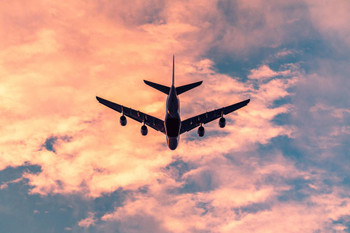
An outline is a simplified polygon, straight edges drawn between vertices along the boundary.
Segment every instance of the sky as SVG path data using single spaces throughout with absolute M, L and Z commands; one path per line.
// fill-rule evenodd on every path
M 349 96 L 350 50 L 350 0 L 215 0 L 209 1 L 127 0 L 54 1 L 48 0 L 0 1 L 0 232 L 23 233 L 114 233 L 155 232 L 169 233 L 192 232 L 199 233 L 294 232 L 313 233 L 350 232 L 350 100 Z M 205 125 L 206 136 L 200 139 L 194 130 L 181 135 L 179 147 L 174 151 L 168 150 L 164 135 L 151 129 L 146 137 L 140 134 L 140 124 L 130 119 L 126 128 L 119 125 L 120 114 L 98 103 L 95 95 L 164 119 L 166 95 L 143 84 L 144 79 L 165 85 L 171 85 L 172 59 L 175 53 L 175 85 L 182 85 L 203 80 L 202 85 L 180 96 L 182 119 L 251 98 L 250 104 L 227 116 L 227 126 L 219 129 L 217 120 Z

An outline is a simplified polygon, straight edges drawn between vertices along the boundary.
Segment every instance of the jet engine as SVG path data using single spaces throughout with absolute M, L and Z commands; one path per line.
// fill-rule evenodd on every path
M 141 133 L 144 137 L 145 136 L 148 134 L 148 130 L 147 126 L 143 125 L 142 125 L 141 129 Z
M 123 127 L 124 126 L 127 124 L 127 120 L 125 116 L 123 114 L 120 118 L 120 123 Z
M 201 126 L 199 127 L 197 132 L 199 137 L 203 137 L 205 133 L 205 130 L 203 126 Z
M 219 121 L 219 124 L 220 128 L 224 128 L 226 124 L 226 121 L 224 117 L 221 117 Z

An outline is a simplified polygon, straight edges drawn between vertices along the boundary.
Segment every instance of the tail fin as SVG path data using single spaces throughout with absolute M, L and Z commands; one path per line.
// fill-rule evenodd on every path
M 173 66 L 172 79 L 172 86 L 174 86 L 174 68 L 175 70 L 174 65 L 174 54 L 173 57 Z
M 202 84 L 202 81 L 186 85 L 180 86 L 181 87 L 176 87 L 176 91 L 177 95 L 179 95 L 198 86 Z M 170 89 L 169 87 L 165 86 L 155 83 L 145 80 L 144 79 L 145 84 L 146 84 L 168 95 L 169 95 Z M 174 63 L 175 59 L 173 54 L 173 64 L 172 81 L 172 86 L 174 86 L 174 71 L 175 67 Z
M 144 79 L 145 84 L 146 84 L 168 95 L 169 95 L 170 89 L 169 87 L 165 86 L 155 83 L 145 80 Z M 174 61 L 175 59 L 173 54 L 173 63 L 172 80 L 172 86 L 174 86 Z
M 198 86 L 202 84 L 203 81 L 198 81 L 200 82 L 197 82 L 190 84 L 178 87 L 176 87 L 176 91 L 177 95 L 179 95 Z
M 164 93 L 168 95 L 170 91 L 170 88 L 166 86 L 165 86 L 155 83 L 145 80 L 144 79 L 145 84 L 146 84 Z

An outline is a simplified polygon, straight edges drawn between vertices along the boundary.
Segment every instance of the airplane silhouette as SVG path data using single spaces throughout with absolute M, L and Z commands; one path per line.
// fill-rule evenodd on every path
M 203 125 L 219 118 L 219 125 L 222 129 L 226 125 L 226 121 L 223 116 L 241 108 L 247 105 L 250 101 L 250 99 L 225 107 L 201 114 L 191 118 L 181 121 L 178 95 L 179 95 L 202 84 L 202 81 L 178 87 L 174 87 L 174 55 L 173 58 L 173 62 L 172 83 L 171 87 L 165 86 L 144 80 L 145 84 L 146 84 L 168 95 L 166 102 L 166 110 L 165 121 L 136 110 L 129 108 L 96 96 L 97 100 L 102 104 L 122 114 L 120 118 L 120 124 L 124 127 L 127 123 L 126 116 L 143 124 L 141 127 L 141 135 L 146 136 L 148 132 L 147 125 L 152 128 L 166 135 L 168 147 L 173 151 L 177 148 L 181 134 L 191 130 L 199 126 L 197 133 L 199 137 L 203 137 L 205 132 Z

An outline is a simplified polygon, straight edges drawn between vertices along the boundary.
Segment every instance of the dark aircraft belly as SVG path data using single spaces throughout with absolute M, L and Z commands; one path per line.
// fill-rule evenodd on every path
M 178 144 L 178 137 L 167 137 L 167 142 L 168 146 L 171 150 L 175 150 L 177 148 Z

